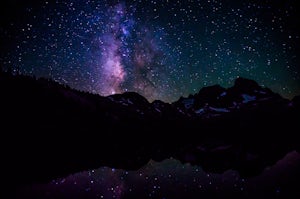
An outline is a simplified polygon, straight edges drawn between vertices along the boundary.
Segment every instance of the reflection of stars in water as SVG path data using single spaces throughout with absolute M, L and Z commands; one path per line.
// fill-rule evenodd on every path
M 150 161 L 148 165 L 137 171 L 127 171 L 108 168 L 106 167 L 76 174 L 63 179 L 53 181 L 45 187 L 38 187 L 37 190 L 42 190 L 47 192 L 47 197 L 56 198 L 65 197 L 82 198 L 134 198 L 138 196 L 142 198 L 176 198 L 179 193 L 183 194 L 195 194 L 203 192 L 217 192 L 220 194 L 228 190 L 224 190 L 229 187 L 239 192 L 243 190 L 244 179 L 241 179 L 236 172 L 227 172 L 223 175 L 217 174 L 207 174 L 199 167 L 195 167 L 188 165 L 183 165 L 176 160 L 170 159 L 171 160 L 166 160 L 161 163 Z
M 19 68 L 21 72 L 32 75 L 49 77 L 77 89 L 105 95 L 127 91 L 134 91 L 138 92 L 150 100 L 159 99 L 170 102 L 176 100 L 181 96 L 197 92 L 201 87 L 215 84 L 219 84 L 226 87 L 231 86 L 236 77 L 241 76 L 252 79 L 287 97 L 291 97 L 300 92 L 299 58 L 297 54 L 297 45 L 299 41 L 299 34 L 297 16 L 297 7 L 295 1 L 285 1 L 281 3 L 265 0 L 251 2 L 246 1 L 236 2 L 216 0 L 210 1 L 112 1 L 97 1 L 93 0 L 83 1 L 64 0 L 66 1 L 46 1 L 36 9 L 26 6 L 23 21 L 8 21 L 7 30 L 0 29 L 2 38 L 11 37 L 15 34 L 15 39 L 10 46 L 2 50 L 0 59 L 5 67 Z
M 267 198 L 273 198 L 279 196 L 290 184 L 284 185 L 285 181 L 281 176 L 285 176 L 286 180 L 296 180 L 297 176 L 293 176 L 298 170 L 300 163 L 300 157 L 298 152 L 292 152 L 273 166 L 268 168 L 259 176 L 248 178 L 243 178 L 235 171 L 230 170 L 221 174 L 207 173 L 197 166 L 192 166 L 189 164 L 182 164 L 178 161 L 173 159 L 169 159 L 159 163 L 151 161 L 144 167 L 136 171 L 127 171 L 105 167 L 95 170 L 75 174 L 63 179 L 53 181 L 46 185 L 34 185 L 34 191 L 30 193 L 42 199 L 45 198 L 161 198 L 197 198 L 205 196 L 224 198 L 242 198 L 246 197 L 255 198 L 260 197 L 263 192 Z M 19 192 L 22 196 L 26 196 L 23 192 Z
M 165 160 L 159 163 L 152 161 L 142 168 L 136 171 L 127 171 L 105 167 L 95 170 L 75 174 L 63 179 L 53 181 L 46 185 L 34 185 L 31 192 L 19 192 L 20 195 L 25 196 L 29 193 L 34 195 L 38 198 L 174 198 L 199 198 L 207 196 L 210 198 L 260 198 L 263 192 L 265 198 L 275 198 L 279 196 L 283 193 L 287 194 L 286 189 L 289 189 L 293 181 L 297 181 L 299 176 L 294 174 L 299 174 L 300 156 L 298 152 L 291 152 L 274 165 L 266 169 L 260 175 L 253 177 L 244 179 L 235 171 L 230 170 L 221 174 L 207 173 L 197 166 L 192 166 L 189 164 L 183 164 L 176 160 L 172 159 Z

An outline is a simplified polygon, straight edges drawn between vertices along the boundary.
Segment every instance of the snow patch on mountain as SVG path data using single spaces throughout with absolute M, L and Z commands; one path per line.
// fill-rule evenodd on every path
M 201 109 L 195 110 L 196 115 L 197 114 L 201 114 L 205 113 L 205 111 L 202 107 Z
M 156 111 L 160 113 L 161 113 L 161 110 L 157 108 L 155 108 Z
M 247 94 L 242 94 L 243 100 L 244 98 L 243 103 L 248 103 L 252 101 L 255 101 L 256 100 L 256 96 L 252 96 Z
M 227 95 L 227 92 L 226 91 L 222 93 L 221 92 L 220 97 L 223 97 Z
M 184 105 L 186 109 L 190 109 L 194 104 L 195 99 L 184 99 L 182 102 Z
M 225 108 L 221 108 L 209 107 L 210 110 L 217 112 L 225 112 L 223 113 L 227 112 L 231 112 L 229 110 Z
M 195 110 L 195 113 L 199 115 L 201 115 L 207 113 L 226 113 L 230 112 L 228 109 L 224 108 L 208 107 L 204 107 L 206 108 L 201 108 L 197 110 Z

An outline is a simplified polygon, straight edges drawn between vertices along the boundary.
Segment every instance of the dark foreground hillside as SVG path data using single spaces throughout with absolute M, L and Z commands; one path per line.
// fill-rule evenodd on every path
M 14 76 L 7 73 L 0 73 L 1 155 L 2 178 L 6 183 L 6 190 L 11 193 L 18 186 L 32 183 L 45 182 L 77 172 L 104 166 L 128 170 L 136 170 L 147 164 L 149 160 L 160 161 L 172 157 L 184 163 L 200 166 L 207 172 L 222 173 L 228 170 L 235 170 L 243 177 L 251 177 L 259 175 L 266 168 L 273 165 L 290 152 L 299 150 L 300 143 L 297 138 L 300 131 L 300 97 L 296 97 L 292 100 L 285 99 L 267 88 L 263 88 L 254 81 L 242 78 L 237 79 L 233 87 L 226 89 L 217 85 L 204 88 L 197 93 L 186 98 L 181 98 L 172 104 L 156 101 L 150 103 L 143 97 L 136 93 L 127 93 L 104 97 L 74 90 L 47 79 L 37 79 L 20 75 Z

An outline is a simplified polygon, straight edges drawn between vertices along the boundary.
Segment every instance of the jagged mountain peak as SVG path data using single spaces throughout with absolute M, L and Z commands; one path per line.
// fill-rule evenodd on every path
M 186 98 L 182 97 L 177 101 L 172 104 L 181 112 L 193 117 L 212 118 L 210 117 L 220 116 L 232 112 L 249 109 L 256 109 L 268 106 L 274 106 L 278 105 L 278 107 L 288 104 L 289 101 L 281 97 L 280 95 L 273 92 L 269 89 L 261 86 L 253 80 L 248 79 L 240 77 L 235 80 L 234 85 L 228 89 L 224 88 L 219 85 L 215 85 L 202 88 L 199 92 L 194 95 L 190 95 Z
M 256 81 L 249 79 L 241 77 L 239 77 L 235 80 L 234 85 L 235 88 L 246 89 L 246 88 L 249 89 L 260 89 L 261 87 Z
M 6 169 L 12 171 L 20 180 L 37 179 L 66 174 L 103 165 L 128 169 L 137 168 L 146 163 L 151 158 L 157 161 L 170 157 L 174 157 L 181 161 L 201 165 L 208 169 L 223 171 L 229 169 L 234 169 L 245 173 L 252 172 L 253 168 L 248 168 L 248 164 L 253 164 L 257 167 L 256 172 L 275 161 L 288 150 L 298 147 L 298 141 L 294 138 L 293 129 L 299 130 L 299 108 L 295 109 L 289 103 L 299 104 L 299 98 L 295 98 L 293 102 L 283 100 L 280 96 L 250 80 L 239 79 L 233 87 L 227 89 L 217 85 L 204 88 L 197 93 L 186 98 L 182 97 L 178 101 L 171 104 L 157 100 L 150 103 L 141 95 L 131 92 L 104 97 L 75 90 L 50 81 L 45 81 L 19 76 L 0 76 L 1 83 L 0 87 L 1 95 L 0 102 L 1 114 L 3 115 L 1 133 L 8 136 L 5 141 L 11 149 L 19 146 L 19 151 L 13 155 L 14 163 L 9 159 L 3 160 L 10 163 Z M 285 133 L 290 132 L 286 141 L 273 132 L 280 129 Z M 14 173 L 20 164 L 29 172 Z M 205 147 L 205 142 L 211 143 L 214 147 L 210 150 Z M 279 150 L 275 156 L 268 156 L 269 151 L 273 152 Z M 75 154 L 80 154 L 87 156 L 78 158 Z M 46 175 L 45 169 L 54 173 Z M 40 156 L 40 150 L 46 155 Z M 241 149 L 241 142 L 246 147 Z M 248 155 L 259 159 L 248 158 Z M 108 156 L 108 151 L 114 155 Z M 273 143 L 269 144 L 270 137 Z M 94 138 L 100 135 L 100 139 Z
M 135 92 L 127 92 L 120 94 L 116 94 L 108 96 L 108 98 L 109 98 L 114 101 L 121 101 L 119 102 L 126 101 L 130 103 L 130 104 L 137 103 L 149 104 L 148 100 L 146 98 L 139 94 Z
M 220 93 L 226 90 L 226 89 L 218 84 L 214 85 L 206 87 L 201 88 L 200 91 L 195 95 L 203 95 L 213 93 Z

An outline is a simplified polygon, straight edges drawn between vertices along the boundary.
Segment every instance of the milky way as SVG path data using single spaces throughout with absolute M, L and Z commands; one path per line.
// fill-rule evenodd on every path
M 286 97 L 290 98 L 300 93 L 300 83 L 298 48 L 299 44 L 299 21 L 297 17 L 297 7 L 295 1 L 250 1 L 236 2 L 224 0 L 154 1 L 143 1 L 139 0 L 127 1 L 98 1 L 94 0 L 82 1 L 67 0 L 59 1 L 51 1 L 32 2 L 16 4 L 12 1 L 10 6 L 14 8 L 15 12 L 1 12 L 1 53 L 0 59 L 5 69 L 10 67 L 25 74 L 49 78 L 77 89 L 106 96 L 111 94 L 132 91 L 140 93 L 150 101 L 158 99 L 168 102 L 176 101 L 180 96 L 186 96 L 197 91 L 204 86 L 219 84 L 225 87 L 231 86 L 236 78 L 240 76 L 256 80 L 260 84 L 268 87 Z
M 99 44 L 101 48 L 101 58 L 97 68 L 100 68 L 100 70 L 95 72 L 95 74 L 99 74 L 99 83 L 100 87 L 98 91 L 103 95 L 109 95 L 122 92 L 120 85 L 124 81 L 125 75 L 124 67 L 122 61 L 120 53 L 122 44 L 122 40 L 117 37 L 122 34 L 123 34 L 127 27 L 121 27 L 120 21 L 124 16 L 124 8 L 122 5 L 118 5 L 113 9 L 109 11 L 112 12 L 112 21 L 107 24 L 109 32 L 103 35 Z

